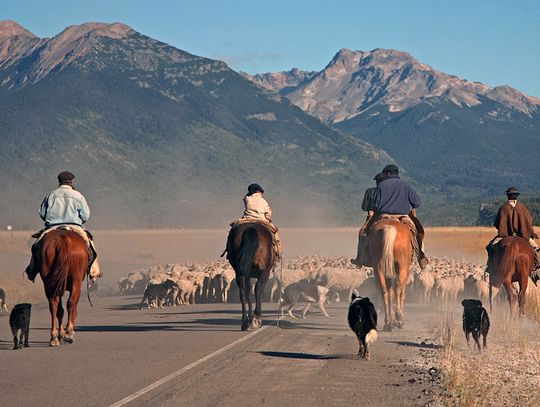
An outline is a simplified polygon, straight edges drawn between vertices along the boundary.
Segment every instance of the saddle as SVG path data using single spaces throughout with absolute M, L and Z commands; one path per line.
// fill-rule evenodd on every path
M 32 255 L 36 255 L 38 250 L 39 244 L 42 238 L 48 233 L 54 230 L 60 229 L 61 230 L 67 230 L 72 231 L 80 235 L 87 242 L 88 254 L 88 269 L 89 271 L 97 257 L 97 253 L 94 246 L 93 241 L 94 239 L 92 233 L 87 230 L 76 224 L 59 224 L 57 225 L 53 225 L 42 229 L 32 235 L 32 237 L 36 239 L 31 249 Z M 85 232 L 85 236 L 81 233 Z
M 256 218 L 241 218 L 230 223 L 230 229 L 227 240 L 227 244 L 225 249 L 219 257 L 223 257 L 227 252 L 227 259 L 229 259 L 228 255 L 229 241 L 231 234 L 232 230 L 233 230 L 240 225 L 248 223 L 256 223 L 266 228 L 271 233 L 272 239 L 272 246 L 274 250 L 274 254 L 275 258 L 279 260 L 281 256 L 278 246 L 278 242 L 276 238 L 276 234 L 279 230 L 277 226 L 272 223 L 268 221 Z
M 413 250 L 413 258 L 417 256 L 420 250 L 416 236 L 418 231 L 414 223 L 411 218 L 407 215 L 380 214 L 375 216 L 377 216 L 372 225 L 370 230 L 377 224 L 385 220 L 392 220 L 397 221 L 402 224 L 408 227 L 412 235 L 411 243 Z

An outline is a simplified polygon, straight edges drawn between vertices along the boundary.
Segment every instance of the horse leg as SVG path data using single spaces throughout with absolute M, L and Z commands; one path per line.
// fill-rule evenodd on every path
M 67 300 L 68 319 L 66 327 L 66 333 L 64 339 L 65 342 L 70 343 L 74 343 L 74 326 L 77 315 L 77 306 L 80 296 L 80 284 L 78 288 L 74 282 L 68 301 Z
M 246 308 L 247 306 L 246 294 L 245 281 L 245 277 L 237 277 L 236 280 L 239 289 L 239 293 L 240 299 L 242 306 L 242 311 L 241 330 L 244 331 L 248 329 L 249 327 L 249 322 Z
M 511 316 L 513 316 L 514 312 L 514 304 L 515 300 L 513 287 L 511 281 L 508 280 L 504 282 L 505 292 L 506 290 L 506 292 L 510 307 Z
M 405 290 L 405 285 L 400 280 L 396 289 L 396 326 L 399 328 L 403 328 L 404 324 L 403 318 L 404 312 Z
M 519 287 L 520 287 L 518 298 L 519 309 L 520 317 L 524 317 L 525 316 L 525 312 L 524 308 L 526 297 L 526 293 L 528 286 L 528 273 L 524 272 L 523 271 L 520 275 Z
M 254 314 L 251 325 L 253 329 L 259 328 L 262 324 L 261 315 L 262 317 L 262 295 L 266 284 L 268 280 L 268 276 L 265 276 L 265 273 L 261 273 L 255 285 L 255 300 L 256 302 Z
M 388 289 L 386 285 L 386 279 L 383 273 L 377 272 L 378 277 L 382 295 L 382 299 L 384 304 L 385 312 L 385 320 L 384 331 L 392 331 L 390 311 L 391 308 L 389 302 L 389 294 Z
M 389 309 L 388 310 L 389 318 L 389 323 L 392 328 L 395 324 L 393 309 L 395 301 L 396 293 L 396 291 L 392 283 L 390 282 L 388 290 L 388 305 Z
M 49 299 L 49 308 L 51 316 L 51 337 L 49 345 L 52 346 L 59 346 L 60 343 L 58 338 L 58 334 L 59 330 L 57 318 L 57 310 L 59 301 L 61 300 L 59 296 L 55 296 L 50 298 Z
M 64 309 L 62 304 L 62 300 L 60 299 L 58 303 L 57 313 L 57 317 L 59 330 L 59 338 L 58 336 L 59 341 L 62 341 L 65 335 L 65 330 L 62 324 L 63 323 Z

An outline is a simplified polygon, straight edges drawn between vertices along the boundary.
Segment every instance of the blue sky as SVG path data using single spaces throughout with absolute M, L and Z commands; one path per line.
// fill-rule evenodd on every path
M 492 86 L 508 84 L 528 94 L 540 97 L 540 2 L 533 0 L 468 0 L 429 0 L 375 1 L 345 0 L 341 1 L 299 0 L 252 1 L 237 0 L 179 0 L 175 1 L 103 0 L 27 0 L 23 1 L 0 1 L 0 19 L 13 19 L 40 37 L 51 37 L 67 26 L 90 21 L 123 22 L 142 33 L 198 55 L 224 60 L 233 68 L 251 73 L 285 70 L 295 67 L 308 70 L 321 70 L 340 48 L 367 50 L 378 48 L 391 48 L 408 51 L 418 59 L 441 71 L 474 81 L 480 81 Z

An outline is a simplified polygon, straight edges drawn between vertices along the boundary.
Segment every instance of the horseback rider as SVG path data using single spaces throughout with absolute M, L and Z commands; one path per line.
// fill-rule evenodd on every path
M 74 175 L 68 171 L 62 171 L 58 175 L 59 186 L 47 194 L 41 204 L 39 213 L 41 218 L 45 223 L 45 228 L 33 235 L 37 239 L 32 248 L 32 256 L 30 264 L 26 269 L 26 273 L 29 279 L 33 281 L 39 272 L 35 266 L 37 263 L 35 256 L 37 252 L 37 244 L 43 236 L 45 234 L 59 226 L 67 226 L 73 231 L 79 234 L 87 243 L 89 255 L 89 275 L 93 281 L 102 276 L 97 259 L 97 254 L 93 242 L 93 238 L 91 234 L 83 228 L 83 224 L 87 221 L 90 215 L 90 209 L 83 195 L 73 187 L 73 183 Z
M 278 230 L 276 226 L 272 222 L 272 210 L 267 201 L 263 198 L 264 190 L 259 184 L 253 183 L 248 186 L 248 192 L 243 199 L 245 209 L 241 219 L 252 219 L 261 220 L 267 222 L 272 226 L 278 258 L 282 256 L 282 248 Z
M 420 207 L 421 201 L 418 195 L 412 187 L 406 182 L 400 179 L 398 167 L 392 164 L 387 166 L 381 171 L 385 178 L 379 182 L 372 199 L 372 208 L 375 214 L 370 219 L 366 227 L 366 234 L 368 235 L 374 223 L 384 215 L 398 216 L 400 220 L 406 222 L 415 236 L 416 242 L 415 247 L 419 264 L 422 270 L 427 266 L 428 260 L 423 251 L 423 245 L 424 229 L 416 215 L 416 208 Z M 362 259 L 363 265 L 370 265 L 369 253 L 367 253 L 367 237 L 362 249 L 365 257 Z
M 497 236 L 491 240 L 486 248 L 488 253 L 488 264 L 487 271 L 489 272 L 492 264 L 493 246 L 501 241 L 503 237 L 514 236 L 518 236 L 528 240 L 532 248 L 534 255 L 534 263 L 533 270 L 537 270 L 540 268 L 539 247 L 535 241 L 538 237 L 534 231 L 533 226 L 533 219 L 531 214 L 527 207 L 522 203 L 517 201 L 520 193 L 514 186 L 508 188 L 505 192 L 508 201 L 501 206 L 494 220 L 494 226 L 498 232 Z
M 364 223 L 360 229 L 359 232 L 358 238 L 357 255 L 355 259 L 350 259 L 350 262 L 360 267 L 368 261 L 363 260 L 363 255 L 366 251 L 365 249 L 367 246 L 367 238 L 366 229 L 367 225 L 373 216 L 374 215 L 373 204 L 373 197 L 377 188 L 375 186 L 370 188 L 366 189 L 362 202 L 361 207 L 363 211 L 367 212 L 366 218 Z M 385 179 L 385 175 L 383 173 L 378 173 L 373 179 L 375 180 L 377 187 L 381 181 Z

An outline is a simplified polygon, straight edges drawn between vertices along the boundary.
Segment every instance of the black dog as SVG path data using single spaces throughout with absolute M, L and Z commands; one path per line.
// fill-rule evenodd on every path
M 476 343 L 479 353 L 481 350 L 479 340 L 481 334 L 483 337 L 483 348 L 487 348 L 487 336 L 490 325 L 489 317 L 487 311 L 483 308 L 481 300 L 471 299 L 466 299 L 461 302 L 464 308 L 463 313 L 463 328 L 466 338 L 468 347 L 469 345 L 469 337 L 471 333 Z
M 13 336 L 14 345 L 13 349 L 19 349 L 23 347 L 29 347 L 28 340 L 29 328 L 30 324 L 31 308 L 31 304 L 25 303 L 15 305 L 11 312 L 9 320 L 10 325 Z M 17 333 L 19 329 L 21 332 L 19 342 L 17 339 Z
M 357 355 L 369 361 L 369 352 L 368 345 L 374 342 L 377 338 L 377 314 L 374 306 L 368 297 L 360 297 L 353 293 L 352 295 L 348 313 L 348 322 L 350 327 L 355 333 L 358 339 L 359 345 L 359 351 Z

